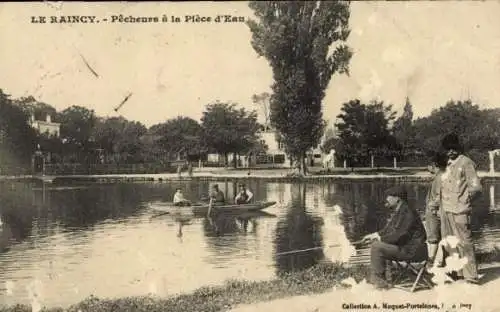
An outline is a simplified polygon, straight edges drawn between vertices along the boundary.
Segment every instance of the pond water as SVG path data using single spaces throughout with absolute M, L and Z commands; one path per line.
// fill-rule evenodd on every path
M 47 185 L 9 182 L 0 184 L 0 215 L 2 220 L 0 243 L 0 304 L 33 303 L 49 306 L 68 306 L 92 295 L 108 298 L 152 294 L 163 296 L 191 291 L 201 286 L 219 284 L 230 278 L 257 280 L 270 279 L 281 273 L 306 268 L 320 261 L 347 261 L 353 248 L 349 243 L 383 226 L 387 216 L 383 206 L 382 192 L 396 182 L 354 182 L 319 184 L 268 183 L 254 180 L 248 183 L 257 200 L 277 201 L 276 205 L 266 209 L 266 214 L 227 215 L 209 219 L 184 216 L 159 216 L 147 206 L 150 201 L 171 201 L 176 187 L 182 187 L 187 198 L 196 200 L 207 193 L 213 182 L 103 184 L 83 185 Z M 473 215 L 474 230 L 488 229 L 474 235 L 480 245 L 481 252 L 494 252 L 500 236 L 496 231 L 498 215 L 490 212 L 500 208 L 494 198 L 500 198 L 500 184 L 488 183 Z M 410 204 L 422 211 L 428 184 L 408 184 Z M 234 182 L 217 182 L 228 198 L 232 198 L 235 191 Z M 275 253 L 309 248 L 322 245 L 325 249 L 280 256 Z

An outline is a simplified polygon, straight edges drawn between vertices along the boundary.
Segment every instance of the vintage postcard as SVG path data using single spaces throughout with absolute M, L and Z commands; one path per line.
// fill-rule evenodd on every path
M 372 1 L 52 2 L 0 3 L 0 307 L 0 311 L 72 311 L 76 312 L 137 311 L 302 311 L 380 311 L 500 311 L 500 303 L 496 298 L 500 284 L 500 206 L 495 203 L 500 193 L 500 92 L 500 1 Z

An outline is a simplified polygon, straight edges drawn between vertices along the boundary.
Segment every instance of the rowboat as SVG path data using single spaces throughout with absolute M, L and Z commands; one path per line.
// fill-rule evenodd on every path
M 189 206 L 182 206 L 184 207 L 175 206 L 170 202 L 153 202 L 149 203 L 149 207 L 154 210 L 161 212 L 170 213 L 178 213 L 187 212 L 192 213 L 196 215 L 203 214 L 207 214 L 209 209 L 209 203 L 194 203 Z M 243 204 L 239 205 L 235 204 L 227 205 L 212 205 L 211 210 L 218 213 L 235 213 L 239 214 L 242 213 L 260 211 L 276 204 L 276 201 L 267 201 L 263 202 L 257 202 L 249 204 Z

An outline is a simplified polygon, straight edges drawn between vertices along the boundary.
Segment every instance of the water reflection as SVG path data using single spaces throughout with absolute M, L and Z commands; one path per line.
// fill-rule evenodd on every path
M 380 209 L 382 201 L 382 194 L 373 184 L 353 183 L 336 184 L 333 190 L 336 192 L 331 192 L 332 187 L 328 186 L 327 191 L 324 195 L 325 204 L 329 207 L 337 207 L 341 213 L 339 217 L 344 227 L 348 240 L 353 242 L 358 240 L 367 233 L 375 231 L 383 225 L 386 217 L 386 210 Z
M 220 256 L 229 257 L 238 255 L 243 251 L 247 251 L 252 248 L 247 243 L 258 241 L 257 232 L 259 221 L 276 217 L 275 215 L 263 212 L 246 212 L 248 213 L 234 215 L 230 214 L 215 214 L 208 218 L 203 218 L 203 231 L 207 246 L 215 257 L 206 259 L 207 262 L 220 264 Z
M 278 275 L 297 270 L 305 269 L 314 265 L 324 258 L 324 254 L 322 249 L 311 250 L 292 254 L 280 255 L 282 253 L 297 250 L 302 250 L 324 245 L 321 230 L 323 223 L 323 218 L 311 215 L 308 211 L 306 196 L 306 186 L 303 184 L 291 184 L 291 200 L 287 208 L 287 212 L 279 220 L 276 229 L 275 246 L 275 250 L 276 271 Z
M 205 219 L 204 222 L 204 228 L 206 237 L 213 237 L 238 234 L 244 235 L 249 234 L 256 234 L 258 223 L 257 218 L 274 217 L 276 216 L 274 215 L 263 212 L 245 212 L 247 213 L 233 215 L 229 214 L 217 214 Z
M 350 182 L 346 183 L 312 184 L 267 183 L 248 179 L 247 184 L 258 200 L 277 201 L 276 205 L 266 209 L 266 213 L 251 213 L 236 215 L 219 214 L 208 218 L 196 218 L 190 212 L 153 218 L 156 213 L 147 209 L 147 203 L 154 201 L 171 201 L 176 187 L 182 187 L 187 198 L 195 201 L 207 194 L 213 182 L 115 184 L 111 185 L 50 185 L 7 182 L 0 184 L 0 216 L 2 223 L 0 234 L 0 281 L 10 281 L 15 285 L 13 293 L 8 295 L 0 284 L 0 302 L 11 304 L 29 302 L 30 295 L 26 288 L 37 280 L 43 285 L 43 305 L 69 305 L 92 294 L 102 297 L 145 295 L 152 289 L 159 295 L 192 290 L 202 285 L 220 283 L 229 278 L 268 279 L 280 274 L 309 267 L 321 261 L 346 261 L 351 250 L 352 243 L 368 232 L 376 231 L 385 225 L 388 214 L 383 205 L 383 192 L 394 183 Z M 500 232 L 498 228 L 500 213 L 491 213 L 500 189 L 491 183 L 485 185 L 485 195 L 474 204 L 473 223 L 474 239 L 479 244 L 478 251 L 483 254 L 499 254 Z M 423 214 L 425 207 L 424 202 L 428 184 L 408 184 L 409 203 Z M 237 181 L 217 182 L 229 200 L 234 197 Z M 293 254 L 278 256 L 284 252 L 318 247 L 324 248 Z M 116 266 L 118 259 L 124 263 Z
M 494 210 L 495 208 L 496 210 L 495 199 L 495 185 L 491 184 L 489 188 L 490 202 L 490 208 Z
M 0 252 L 4 252 L 8 250 L 11 244 L 22 241 L 31 235 L 33 227 L 33 220 L 37 210 L 30 200 L 30 198 L 25 196 L 29 186 L 25 184 L 15 183 L 4 183 L 0 185 L 0 217 L 2 225 L 0 235 Z

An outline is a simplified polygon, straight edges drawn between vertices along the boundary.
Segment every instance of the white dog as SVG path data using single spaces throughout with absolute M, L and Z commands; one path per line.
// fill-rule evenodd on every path
M 434 274 L 433 282 L 439 285 L 448 282 L 453 282 L 453 280 L 447 273 L 460 270 L 466 265 L 468 261 L 467 257 L 461 258 L 458 248 L 462 245 L 460 241 L 456 236 L 447 236 L 440 241 L 438 246 L 438 253 L 435 258 L 443 260 L 444 255 L 443 252 L 446 251 L 449 256 L 444 259 L 446 263 L 446 267 L 440 267 L 435 264 L 441 261 L 436 261 L 434 266 L 429 271 Z

